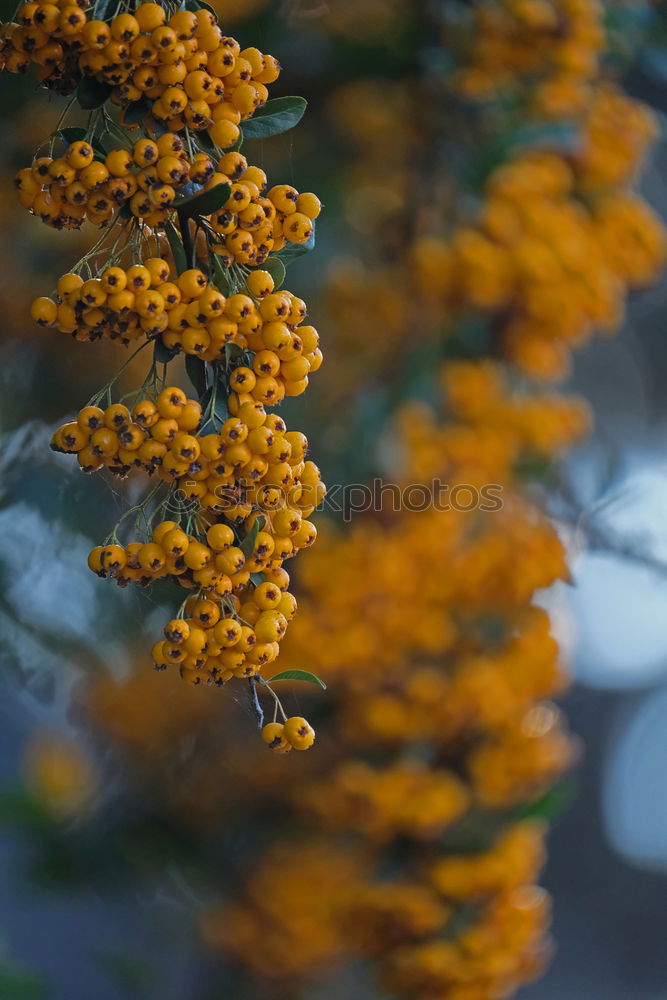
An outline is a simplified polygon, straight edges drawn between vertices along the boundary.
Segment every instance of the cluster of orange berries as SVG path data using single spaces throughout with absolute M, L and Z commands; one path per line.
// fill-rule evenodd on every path
M 122 403 L 109 404 L 104 410 L 95 404 L 84 407 L 77 415 L 76 420 L 64 424 L 56 430 L 52 440 L 52 447 L 65 453 L 76 454 L 81 468 L 88 473 L 106 467 L 115 475 L 126 476 L 131 468 L 143 468 L 148 474 L 158 470 L 171 480 L 182 471 L 173 469 L 173 463 L 182 463 L 184 455 L 193 462 L 199 457 L 200 449 L 197 440 L 193 435 L 201 422 L 202 408 L 198 401 L 189 398 L 177 387 L 168 387 L 160 393 L 155 401 L 144 399 L 137 402 L 131 411 Z M 187 463 L 182 473 L 189 471 Z
M 120 12 L 108 22 L 89 18 L 85 0 L 80 5 L 62 0 L 57 3 L 39 3 L 29 0 L 18 9 L 18 21 L 3 25 L 2 65 L 11 72 L 24 72 L 34 62 L 41 84 L 67 94 L 88 74 L 109 87 L 111 99 L 122 108 L 144 99 L 151 102 L 150 112 L 173 132 L 184 129 L 207 130 L 213 143 L 223 149 L 231 147 L 240 137 L 239 123 L 267 101 L 267 86 L 277 79 L 281 69 L 276 59 L 253 48 L 242 49 L 234 38 L 223 35 L 211 10 L 177 10 L 168 20 L 164 6 L 157 3 L 139 3 L 134 14 Z
M 313 221 L 321 212 L 320 200 L 312 193 L 301 194 L 289 185 L 274 186 L 265 194 L 268 179 L 262 169 L 249 165 L 241 153 L 227 153 L 216 163 L 206 152 L 196 152 L 190 157 L 180 136 L 175 133 L 165 133 L 156 140 L 143 138 L 136 141 L 131 150 L 113 149 L 103 158 L 97 156 L 92 144 L 84 140 L 73 141 L 61 157 L 41 156 L 15 176 L 15 182 L 20 202 L 47 225 L 57 229 L 78 229 L 86 219 L 98 227 L 108 224 L 126 203 L 133 216 L 154 229 L 163 226 L 178 205 L 176 194 L 186 188 L 205 191 L 222 184 L 230 184 L 229 197 L 219 210 L 206 219 L 202 233 L 202 257 L 212 251 L 226 266 L 235 263 L 257 265 L 264 262 L 271 251 L 278 251 L 288 242 L 299 244 L 307 242 L 313 234 Z
M 448 828 L 465 813 L 470 804 L 470 796 L 463 781 L 451 770 L 410 762 L 379 769 L 357 761 L 342 764 L 325 785 L 313 788 L 306 794 L 306 802 L 325 825 L 338 826 L 357 830 L 374 839 L 385 841 L 397 836 L 411 837 L 420 840 L 432 839 Z
M 580 113 L 590 99 L 590 84 L 598 76 L 600 55 L 605 43 L 603 8 L 596 0 L 495 0 L 472 8 L 471 44 L 463 64 L 453 76 L 453 85 L 458 92 L 473 100 L 487 100 L 507 96 L 524 102 L 526 114 L 551 119 Z
M 307 750 L 312 746 L 315 740 L 315 732 L 306 719 L 302 717 L 296 716 L 285 719 L 284 723 L 274 722 L 266 724 L 262 730 L 262 738 L 265 744 L 273 751 L 280 754 L 289 753 L 292 749 Z
M 15 183 L 21 204 L 54 228 L 79 228 L 86 219 L 95 225 L 107 225 L 123 204 L 128 203 L 131 213 L 153 227 L 165 222 L 178 190 L 191 183 L 205 188 L 216 172 L 213 160 L 204 152 L 195 153 L 190 160 L 181 138 L 174 133 L 165 133 L 155 141 L 144 137 L 136 141 L 131 150 L 120 148 L 111 150 L 104 158 L 97 154 L 92 144 L 82 139 L 70 143 L 61 157 L 40 156 L 28 167 L 18 172 Z
M 619 327 L 628 290 L 652 282 L 667 258 L 667 238 L 662 223 L 640 197 L 614 189 L 600 191 L 588 205 L 581 200 L 576 165 L 556 153 L 532 151 L 518 155 L 491 173 L 477 225 L 461 226 L 449 241 L 431 236 L 421 237 L 411 249 L 415 277 L 422 294 L 432 301 L 445 302 L 452 311 L 477 311 L 488 314 L 504 311 L 497 335 L 507 359 L 532 378 L 555 381 L 567 375 L 572 350 L 588 340 L 597 331 L 610 332 Z
M 104 336 L 127 343 L 142 337 L 161 337 L 166 348 L 211 361 L 224 358 L 226 345 L 233 344 L 249 352 L 248 363 L 236 367 L 230 377 L 230 387 L 239 398 L 274 406 L 287 396 L 298 396 L 307 388 L 310 374 L 318 370 L 323 360 L 316 329 L 309 325 L 302 325 L 307 313 L 305 302 L 286 290 L 274 291 L 275 281 L 269 273 L 258 269 L 247 276 L 247 292 L 225 297 L 199 269 L 190 269 L 170 280 L 170 265 L 161 258 L 152 258 L 126 269 L 116 266 L 108 267 L 96 278 L 85 280 L 75 272 L 62 275 L 57 284 L 57 298 L 40 297 L 33 302 L 30 315 L 41 326 L 53 326 L 81 341 L 92 341 Z
M 111 404 L 104 410 L 91 404 L 79 412 L 76 420 L 62 425 L 54 434 L 52 445 L 56 450 L 77 455 L 80 467 L 88 473 L 105 467 L 123 478 L 135 467 L 157 475 L 167 482 L 177 481 L 182 501 L 196 501 L 201 509 L 213 510 L 234 519 L 250 518 L 254 511 L 261 513 L 267 522 L 267 532 L 261 533 L 265 551 L 285 559 L 315 541 L 316 529 L 307 518 L 323 499 L 326 491 L 316 464 L 307 460 L 308 439 L 300 432 L 289 432 L 280 415 L 267 414 L 263 405 L 248 399 L 240 403 L 238 415 L 230 417 L 216 430 L 206 434 L 196 434 L 202 418 L 202 406 L 177 387 L 166 387 L 154 400 L 142 398 L 131 410 L 123 404 Z
M 226 264 L 236 263 L 255 267 L 264 263 L 270 252 L 278 252 L 288 243 L 299 245 L 306 243 L 313 235 L 313 221 L 319 217 L 322 207 L 319 198 L 311 192 L 300 193 L 292 185 L 275 185 L 264 194 L 267 182 L 266 176 L 260 168 L 248 165 L 246 158 L 239 152 L 228 152 L 218 162 L 218 171 L 207 184 L 211 186 L 221 181 L 231 183 L 230 197 L 222 207 L 207 218 L 206 227 L 200 238 L 201 254 L 213 253 Z
M 125 547 L 115 544 L 94 547 L 89 556 L 89 568 L 100 576 L 111 576 L 122 586 L 131 581 L 144 585 L 168 576 L 183 587 L 196 591 L 185 602 L 186 619 L 173 619 L 165 628 L 165 639 L 153 646 L 153 659 L 158 670 L 174 664 L 179 666 L 182 678 L 194 684 L 224 682 L 232 677 L 248 677 L 256 675 L 262 667 L 276 659 L 280 642 L 297 609 L 296 599 L 288 592 L 289 576 L 270 548 L 271 537 L 259 532 L 254 540 L 252 552 L 246 555 L 233 528 L 227 523 L 210 524 L 203 543 L 194 535 L 188 535 L 175 521 L 162 521 L 154 529 L 151 541 L 131 543 Z M 263 574 L 261 582 L 253 582 L 250 572 Z

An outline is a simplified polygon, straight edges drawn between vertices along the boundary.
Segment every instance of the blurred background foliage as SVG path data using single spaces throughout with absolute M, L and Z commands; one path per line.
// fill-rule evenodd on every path
M 238 966 L 220 961 L 217 921 L 201 919 L 220 896 L 233 898 L 243 888 L 241 862 L 271 840 L 271 811 L 281 812 L 285 777 L 276 760 L 249 746 L 250 707 L 151 672 L 144 652 L 164 614 L 158 596 L 113 591 L 91 580 L 84 561 L 101 525 L 114 520 L 121 499 L 101 477 L 81 477 L 64 457 L 47 452 L 51 431 L 77 404 L 86 400 L 116 363 L 116 346 L 103 343 L 64 347 L 58 335 L 35 330 L 27 318 L 30 299 L 46 292 L 76 256 L 87 234 L 55 233 L 28 216 L 16 205 L 10 178 L 34 154 L 35 136 L 48 134 L 59 114 L 60 99 L 40 93 L 30 77 L 3 77 L 0 192 L 2 335 L 0 340 L 0 651 L 3 679 L 0 772 L 0 922 L 8 948 L 0 954 L 0 998 L 245 998 L 256 995 Z M 452 222 L 476 206 L 484 181 L 515 145 L 570 144 L 572 124 L 557 117 L 542 134 L 525 125 L 511 96 L 491 109 L 451 101 L 446 112 L 451 126 L 436 154 L 447 169 L 433 188 L 426 165 L 424 187 L 405 187 L 423 148 L 423 122 L 414 110 L 442 99 L 433 83 L 457 71 L 451 56 L 458 35 L 470 30 L 468 6 L 402 0 L 262 0 L 218 3 L 222 24 L 246 43 L 276 54 L 286 69 L 272 93 L 305 95 L 310 109 L 299 130 L 250 145 L 253 159 L 272 176 L 319 193 L 327 209 L 318 227 L 318 251 L 299 260 L 290 271 L 290 289 L 307 300 L 327 355 L 316 390 L 288 403 L 287 420 L 307 433 L 327 483 L 365 482 L 382 466 L 381 456 L 396 444 L 387 430 L 387 416 L 399 399 L 424 395 L 429 369 L 441 355 L 431 329 L 440 332 L 443 316 L 406 300 L 402 250 L 417 219 L 434 210 Z M 556 894 L 555 933 L 561 950 L 547 976 L 521 995 L 546 1000 L 659 1000 L 666 997 L 662 929 L 665 917 L 667 794 L 664 771 L 667 632 L 665 631 L 667 467 L 665 461 L 667 351 L 664 346 L 664 280 L 631 300 L 621 336 L 590 344 L 573 363 L 569 384 L 593 403 L 597 429 L 564 463 L 557 482 L 549 481 L 553 519 L 561 524 L 573 556 L 574 586 L 558 585 L 548 599 L 559 637 L 574 659 L 576 684 L 564 703 L 574 731 L 583 736 L 586 749 L 567 819 L 556 824 L 545 882 Z M 603 6 L 611 41 L 606 60 L 629 92 L 653 106 L 659 131 L 643 180 L 646 197 L 662 216 L 667 214 L 663 114 L 667 103 L 666 15 L 660 4 L 610 2 Z M 271 862 L 259 890 L 271 894 L 270 865 L 294 866 L 294 879 L 334 885 L 353 878 L 364 857 L 319 855 L 317 843 L 290 858 L 289 837 Z M 341 995 L 370 1000 L 380 994 L 352 963 L 319 984 L 279 1000 L 322 1000 Z M 322 913 L 303 913 L 302 946 L 316 967 L 335 934 Z M 565 787 L 540 801 L 534 810 L 550 819 L 573 790 Z M 320 697 L 287 695 L 292 709 L 326 713 Z M 290 955 L 272 953 L 270 940 L 256 940 L 256 950 L 289 965 Z M 433 33 L 446 7 L 444 43 Z M 414 356 L 404 354 L 405 334 L 414 336 Z M 486 335 L 483 328 L 466 330 L 464 340 Z M 300 906 L 287 894 L 277 907 Z

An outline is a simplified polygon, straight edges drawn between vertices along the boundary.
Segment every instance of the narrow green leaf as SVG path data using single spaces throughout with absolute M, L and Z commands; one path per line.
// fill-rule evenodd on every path
M 246 557 L 250 556 L 253 551 L 256 538 L 260 530 L 264 527 L 265 519 L 263 515 L 259 515 L 255 520 L 250 531 L 243 540 L 240 547 Z
M 305 99 L 295 96 L 286 96 L 272 99 L 256 111 L 250 119 L 241 123 L 242 133 L 245 139 L 264 138 L 282 133 L 292 128 L 300 121 L 304 114 L 307 106 Z
M 263 269 L 270 273 L 274 281 L 276 290 L 282 286 L 285 280 L 286 274 L 286 267 L 284 262 L 277 256 L 270 256 L 262 266 Z
M 317 686 L 326 691 L 326 684 L 318 677 L 312 673 L 303 670 L 295 669 L 288 669 L 277 674 L 267 680 L 268 685 L 278 681 L 283 681 L 290 680 L 306 682 Z
M 259 571 L 250 574 L 250 579 L 254 586 L 256 587 L 265 582 L 264 579 L 263 573 Z
M 86 76 L 81 81 L 77 89 L 77 100 L 81 108 L 85 110 L 93 110 L 102 106 L 110 96 L 113 88 L 108 84 L 103 83 L 90 76 Z
M 233 289 L 229 273 L 217 254 L 213 254 L 213 272 L 212 279 L 220 291 L 226 296 L 233 294 Z
M 185 362 L 186 372 L 197 394 L 200 399 L 206 389 L 207 381 L 207 367 L 206 362 L 194 355 L 187 355 Z
M 230 184 L 222 183 L 207 190 L 200 191 L 193 195 L 175 200 L 172 207 L 180 214 L 187 217 L 199 215 L 209 215 L 222 207 L 230 197 L 231 189 Z
M 284 247 L 273 256 L 278 258 L 287 265 L 293 260 L 309 252 L 314 248 L 316 235 L 315 224 L 313 221 L 312 231 L 311 235 L 306 243 L 296 244 L 287 242 Z
M 172 221 L 165 224 L 165 230 L 168 242 L 173 255 L 176 268 L 178 274 L 182 273 L 189 268 L 184 247 L 179 233 Z
M 117 8 L 120 6 L 117 0 L 97 0 L 94 6 L 94 19 L 107 20 L 114 16 L 118 12 Z

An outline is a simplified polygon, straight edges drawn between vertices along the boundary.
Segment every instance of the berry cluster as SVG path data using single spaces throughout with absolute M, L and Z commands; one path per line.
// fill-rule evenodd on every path
M 313 193 L 300 193 L 288 185 L 275 186 L 264 196 L 267 184 L 266 174 L 260 168 L 251 166 L 241 153 L 228 153 L 219 158 L 217 165 L 208 153 L 201 151 L 189 154 L 181 136 L 168 131 L 155 139 L 141 138 L 129 149 L 115 148 L 102 157 L 90 142 L 79 140 L 70 143 L 60 157 L 40 156 L 15 176 L 15 184 L 20 202 L 47 225 L 57 229 L 78 229 L 87 220 L 98 226 L 108 225 L 125 205 L 132 216 L 154 229 L 162 227 L 179 207 L 177 194 L 195 191 L 206 191 L 220 184 L 229 184 L 229 195 L 218 210 L 206 219 L 202 229 L 202 254 L 214 253 L 227 267 L 236 262 L 255 266 L 264 262 L 271 251 L 278 251 L 288 242 L 300 244 L 308 241 L 313 233 L 312 223 L 322 210 L 319 200 Z
M 292 185 L 276 185 L 263 196 L 267 176 L 257 167 L 249 166 L 245 157 L 237 152 L 229 152 L 223 156 L 218 165 L 221 180 L 229 180 L 231 187 L 229 199 L 220 209 L 209 217 L 202 239 L 202 250 L 214 254 L 228 266 L 235 263 L 251 266 L 260 266 L 265 262 L 270 252 L 278 252 L 288 243 L 299 245 L 307 242 L 313 236 L 313 222 L 320 214 L 321 204 L 316 195 L 310 192 L 299 193 Z
M 142 399 L 135 404 L 131 411 L 123 404 L 110 404 L 104 410 L 95 405 L 88 405 L 79 412 L 75 421 L 66 423 L 57 429 L 52 440 L 52 447 L 56 450 L 77 455 L 80 467 L 88 473 L 106 467 L 115 475 L 126 476 L 131 468 L 142 468 L 149 473 L 171 469 L 171 463 L 181 459 L 189 448 L 195 460 L 200 456 L 197 441 L 192 435 L 201 422 L 202 408 L 198 401 L 187 398 L 181 389 L 169 386 L 159 394 L 156 400 Z
M 283 723 L 275 722 L 267 724 L 262 731 L 262 738 L 269 748 L 277 753 L 283 754 L 289 752 L 293 749 L 302 750 L 308 749 L 313 745 L 315 738 L 315 732 L 304 717 L 290 717 Z
M 52 448 L 75 455 L 84 472 L 105 470 L 122 479 L 136 468 L 153 476 L 153 486 L 90 554 L 89 567 L 100 576 L 145 587 L 167 578 L 188 595 L 152 653 L 156 668 L 177 664 L 185 681 L 223 684 L 233 677 L 250 679 L 251 703 L 260 727 L 264 721 L 257 691 L 266 693 L 286 718 L 278 697 L 259 671 L 278 657 L 279 644 L 296 609 L 283 562 L 314 542 L 318 533 L 309 518 L 326 493 L 317 466 L 306 458 L 308 439 L 265 408 L 302 393 L 322 361 L 317 330 L 305 323 L 307 308 L 303 300 L 279 287 L 290 257 L 266 259 L 289 243 L 311 243 L 320 199 L 283 184 L 268 189 L 267 175 L 229 147 L 243 140 L 238 124 L 268 99 L 266 85 L 279 76 L 276 60 L 223 35 L 209 8 L 172 12 L 158 3 L 112 4 L 105 20 L 89 19 L 85 5 L 27 3 L 19 9 L 19 23 L 6 26 L 1 47 L 4 67 L 17 72 L 35 61 L 41 83 L 65 93 L 78 88 L 75 100 L 90 113 L 86 129 L 63 127 L 69 106 L 52 138 L 49 156 L 39 156 L 15 178 L 20 202 L 54 228 L 79 228 L 86 218 L 104 229 L 100 239 L 58 283 L 54 295 L 33 300 L 31 318 L 85 343 L 105 337 L 125 344 L 141 341 L 127 364 L 150 344 L 153 358 L 141 388 L 114 403 L 112 389 L 119 371 L 75 417 L 54 432 Z M 267 110 L 260 134 L 269 135 L 294 125 L 304 110 L 301 98 L 287 98 L 278 117 Z M 185 371 L 196 393 L 191 398 L 168 377 L 168 364 L 179 352 L 187 355 Z M 136 514 L 134 539 L 126 544 L 118 535 L 128 514 Z M 108 99 L 128 110 L 116 116 L 103 107 Z M 53 157 L 56 141 L 63 141 L 63 154 Z
M 102 157 L 87 140 L 77 140 L 68 145 L 61 157 L 39 156 L 31 165 L 17 172 L 15 183 L 21 204 L 54 228 L 79 228 L 86 219 L 95 225 L 102 226 L 108 224 L 126 202 L 132 215 L 153 226 L 165 223 L 178 190 L 189 184 L 205 188 L 215 173 L 214 161 L 205 153 L 197 152 L 190 160 L 181 137 L 174 133 L 164 133 L 155 141 L 145 138 L 137 140 L 129 151 L 123 148 L 112 149 Z
M 86 74 L 109 87 L 110 100 L 124 108 L 144 100 L 149 111 L 171 131 L 207 129 L 212 142 L 223 149 L 233 145 L 240 137 L 239 123 L 268 100 L 267 86 L 277 79 L 281 69 L 276 59 L 253 48 L 242 49 L 236 39 L 223 35 L 211 10 L 177 10 L 169 19 L 160 3 L 140 3 L 134 14 L 120 13 L 108 20 L 90 19 L 86 11 L 87 3 L 36 3 L 29 0 L 18 9 L 18 21 L 4 25 L 1 57 L 3 67 L 12 72 L 23 72 L 36 63 L 38 79 L 43 85 L 63 93 L 71 92 Z
M 286 396 L 299 396 L 307 387 L 310 373 L 317 371 L 323 361 L 316 329 L 309 325 L 301 325 L 306 317 L 306 304 L 288 291 L 274 291 L 274 280 L 267 271 L 254 271 L 247 277 L 247 292 L 225 297 L 199 269 L 189 269 L 172 279 L 169 264 L 161 258 L 150 258 L 126 269 L 116 266 L 107 267 L 98 277 L 85 280 L 77 273 L 68 273 L 59 278 L 55 299 L 41 296 L 32 303 L 31 316 L 41 326 L 53 326 L 80 341 L 92 341 L 104 336 L 126 344 L 143 337 L 161 337 L 166 348 L 212 362 L 225 358 L 227 345 L 233 344 L 241 349 L 240 363 L 230 375 L 229 384 L 239 403 L 246 398 L 267 405 L 277 405 Z
M 232 677 L 256 676 L 262 667 L 274 661 L 279 654 L 279 644 L 296 612 L 296 599 L 288 590 L 289 576 L 273 553 L 270 534 L 257 532 L 248 557 L 240 546 L 238 534 L 229 524 L 216 523 L 209 526 L 201 542 L 196 535 L 187 535 L 175 521 L 163 521 L 154 528 L 151 541 L 126 545 L 111 544 L 94 548 L 89 555 L 89 568 L 100 576 L 110 576 L 123 586 L 132 581 L 144 586 L 168 576 L 185 588 L 195 591 L 184 603 L 185 618 L 175 618 L 164 627 L 165 638 L 153 647 L 152 655 L 157 670 L 178 664 L 182 679 L 194 684 L 205 682 L 223 684 Z

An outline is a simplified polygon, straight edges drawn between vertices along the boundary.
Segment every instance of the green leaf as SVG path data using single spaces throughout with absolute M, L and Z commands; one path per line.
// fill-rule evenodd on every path
M 142 98 L 137 101 L 130 104 L 124 112 L 121 120 L 128 125 L 137 124 L 141 122 L 151 110 L 151 103 L 146 98 Z
M 263 574 L 261 571 L 257 571 L 250 574 L 250 579 L 254 586 L 256 587 L 265 582 Z
M 86 129 L 81 127 L 69 127 L 57 130 L 57 135 L 61 137 L 66 144 L 70 146 L 73 142 L 84 140 L 86 137 Z
M 259 532 L 264 526 L 266 518 L 262 515 L 258 515 L 253 524 L 251 529 L 244 539 L 240 546 L 241 549 L 246 557 L 250 556 L 253 551 L 256 538 Z
M 172 221 L 165 224 L 165 230 L 168 242 L 173 255 L 176 268 L 178 274 L 182 273 L 189 268 L 184 247 L 179 233 Z
M 213 391 L 213 386 L 209 387 L 205 392 L 200 401 L 207 418 L 199 432 L 201 436 L 211 433 L 217 433 L 220 427 L 230 415 L 227 406 L 226 396 L 227 388 L 226 382 L 219 378 L 217 388 L 215 403 L 214 407 L 209 411 L 209 404 Z
M 286 274 L 286 267 L 284 262 L 277 256 L 270 256 L 263 265 L 263 269 L 267 271 L 273 278 L 276 290 L 282 286 L 285 280 Z
M 195 143 L 204 151 L 213 156 L 219 157 L 219 153 L 218 149 L 211 139 L 207 132 L 202 130 L 203 131 L 196 132 L 193 137 Z
M 102 106 L 110 96 L 113 88 L 108 84 L 103 83 L 90 76 L 86 76 L 81 81 L 77 89 L 77 100 L 81 108 L 85 110 L 93 110 Z
M 207 381 L 207 366 L 205 361 L 193 355 L 187 355 L 185 362 L 186 372 L 199 398 L 202 396 L 206 389 Z
M 250 119 L 241 123 L 241 129 L 245 139 L 264 138 L 282 133 L 292 128 L 300 121 L 304 114 L 307 106 L 306 100 L 300 97 L 292 96 L 273 98 L 256 111 Z
M 213 274 L 212 279 L 221 292 L 227 297 L 233 294 L 234 290 L 231 283 L 230 276 L 227 269 L 217 255 L 213 253 Z
M 189 217 L 200 215 L 209 215 L 224 206 L 230 196 L 231 186 L 225 183 L 221 183 L 209 189 L 174 201 L 172 206 L 181 216 Z
M 154 360 L 156 364 L 167 364 L 174 358 L 177 352 L 167 348 L 160 335 L 155 341 L 154 354 Z
M 93 17 L 100 20 L 107 20 L 114 16 L 118 11 L 119 4 L 117 0 L 97 0 L 93 8 L 94 12 Z
M 513 814 L 513 818 L 520 819 L 527 819 L 534 818 L 552 821 L 560 815 L 570 806 L 575 794 L 574 784 L 571 780 L 565 779 L 559 782 L 537 799 L 518 808 Z
M 317 686 L 326 691 L 326 684 L 318 677 L 314 674 L 300 669 L 288 669 L 277 674 L 267 680 L 268 685 L 278 681 L 285 681 L 289 680 L 306 682 Z
M 218 15 L 215 9 L 209 4 L 200 0 L 185 0 L 183 8 L 188 11 L 195 12 L 201 9 L 205 9 L 208 11 L 218 20 Z
M 315 223 L 313 222 L 311 235 L 306 243 L 296 244 L 287 242 L 285 246 L 273 256 L 279 259 L 287 265 L 293 260 L 314 249 L 316 236 L 315 227 Z
M 245 351 L 237 344 L 229 343 L 225 345 L 225 360 L 228 367 L 241 358 Z
M 104 136 L 88 140 L 98 159 L 104 159 L 109 149 L 117 147 L 118 143 L 113 141 L 106 133 Z M 75 142 L 85 140 L 87 129 L 76 127 L 68 127 L 60 130 L 56 133 L 68 146 Z M 104 142 L 105 138 L 111 140 L 110 146 L 106 148 Z

